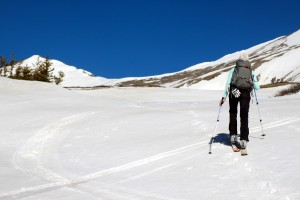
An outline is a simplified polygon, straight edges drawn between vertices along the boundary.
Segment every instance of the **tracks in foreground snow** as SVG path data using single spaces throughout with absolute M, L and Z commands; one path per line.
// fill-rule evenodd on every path
M 9 193 L 0 195 L 0 199 L 15 199 L 37 194 L 66 187 L 77 190 L 81 190 L 80 187 L 74 187 L 82 184 L 94 180 L 103 176 L 108 175 L 143 166 L 174 156 L 197 149 L 202 146 L 206 145 L 206 141 L 199 142 L 172 150 L 164 152 L 132 162 L 100 171 L 80 177 L 74 180 L 70 180 L 44 166 L 42 161 L 45 151 L 52 148 L 53 143 L 65 136 L 61 134 L 65 128 L 87 117 L 92 116 L 96 112 L 86 112 L 84 113 L 78 114 L 63 118 L 62 119 L 47 126 L 42 129 L 17 150 L 13 158 L 13 162 L 16 168 L 24 172 L 38 177 L 51 183 L 41 185 L 22 189 L 9 192 Z M 132 178 L 132 179 L 144 176 L 174 165 L 179 162 L 175 162 L 166 166 L 159 167 L 148 172 L 143 173 Z M 169 198 L 165 197 L 156 198 L 159 199 L 171 199 Z M 129 180 L 121 180 L 125 182 Z M 87 186 L 85 186 L 85 191 Z
M 0 199 L 15 199 L 37 194 L 66 187 L 73 190 L 79 190 L 83 192 L 94 193 L 102 193 L 113 196 L 117 196 L 121 193 L 123 198 L 133 199 L 134 195 L 138 196 L 151 197 L 155 199 L 172 200 L 170 198 L 138 191 L 133 191 L 129 192 L 129 189 L 119 188 L 119 192 L 109 191 L 101 188 L 83 185 L 83 184 L 99 178 L 103 176 L 112 174 L 140 167 L 172 157 L 178 156 L 183 153 L 198 149 L 203 146 L 207 146 L 207 141 L 199 142 L 172 150 L 164 152 L 132 162 L 93 173 L 71 180 L 66 178 L 61 175 L 54 172 L 43 165 L 42 159 L 44 152 L 47 148 L 51 148 L 51 145 L 61 137 L 61 133 L 63 129 L 85 118 L 95 114 L 95 112 L 87 112 L 70 116 L 62 119 L 45 127 L 41 130 L 18 149 L 14 156 L 13 161 L 16 167 L 26 173 L 32 174 L 43 179 L 52 182 L 50 183 L 27 188 L 23 188 L 19 190 L 12 191 L 6 194 L 1 194 Z M 172 166 L 179 162 L 174 162 L 137 175 L 127 179 L 121 180 L 118 182 L 120 183 L 136 179 Z M 295 122 L 300 120 L 299 117 L 280 120 L 264 125 L 265 129 L 273 128 Z M 250 132 L 258 132 L 260 131 L 259 127 L 254 127 Z M 119 187 L 114 185 L 115 189 Z

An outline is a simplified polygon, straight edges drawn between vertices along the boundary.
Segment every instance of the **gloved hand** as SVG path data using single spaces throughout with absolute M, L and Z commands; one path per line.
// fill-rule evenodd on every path
M 226 101 L 226 98 L 222 97 L 222 98 L 219 103 L 219 107 L 220 106 Z
M 235 89 L 232 89 L 231 93 L 236 97 L 234 98 L 238 98 L 240 96 L 241 92 L 236 88 L 234 88 Z

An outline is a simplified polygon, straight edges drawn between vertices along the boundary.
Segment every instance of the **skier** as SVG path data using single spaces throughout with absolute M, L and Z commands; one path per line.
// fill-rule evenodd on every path
M 229 126 L 229 131 L 230 135 L 229 138 L 232 145 L 234 151 L 239 151 L 236 145 L 237 143 L 237 117 L 238 103 L 240 103 L 240 141 L 241 155 L 247 155 L 246 147 L 249 140 L 248 135 L 249 135 L 248 118 L 249 107 L 250 105 L 251 93 L 253 89 L 258 90 L 260 89 L 260 87 L 255 74 L 251 67 L 251 63 L 249 61 L 249 57 L 246 52 L 242 52 L 239 58 L 236 62 L 236 66 L 230 70 L 226 84 L 224 94 L 219 104 L 221 106 L 225 102 L 228 95 L 229 95 L 229 111 L 230 115 Z

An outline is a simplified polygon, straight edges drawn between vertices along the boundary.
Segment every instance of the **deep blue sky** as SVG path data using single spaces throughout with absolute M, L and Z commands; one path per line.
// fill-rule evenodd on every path
M 178 71 L 198 63 L 215 60 L 227 54 L 232 53 L 293 32 L 300 28 L 300 0 L 273 1 L 255 0 L 250 1 L 244 0 L 224 1 L 208 0 L 204 1 L 198 0 L 86 0 L 13 0 L 0 0 L 1 10 L 0 55 L 9 57 L 13 51 L 17 59 L 23 59 L 35 54 L 46 56 L 89 71 L 96 75 L 111 78 L 116 78 L 134 76 L 146 76 Z

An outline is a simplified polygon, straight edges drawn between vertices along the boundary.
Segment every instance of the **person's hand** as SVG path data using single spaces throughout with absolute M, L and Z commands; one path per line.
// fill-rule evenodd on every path
M 219 106 L 223 106 L 222 105 L 226 100 L 226 98 L 222 97 L 219 103 Z

